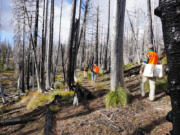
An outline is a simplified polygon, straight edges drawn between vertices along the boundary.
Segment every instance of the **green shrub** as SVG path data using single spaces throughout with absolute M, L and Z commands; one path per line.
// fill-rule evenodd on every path
M 64 87 L 64 85 L 60 82 L 55 82 L 54 84 L 54 88 L 57 89 L 63 89 Z
M 128 69 L 132 67 L 133 66 L 137 65 L 138 63 L 136 61 L 135 63 L 131 63 L 124 65 L 124 69 Z
M 106 95 L 105 100 L 106 108 L 114 107 L 122 105 L 127 105 L 128 103 L 128 95 L 127 90 L 123 89 L 125 88 L 120 87 L 115 90 L 116 91 L 111 91 Z
M 169 85 L 168 84 L 167 76 L 166 76 L 162 79 L 160 79 L 156 81 L 156 89 L 159 90 L 166 90 L 167 89 Z
M 164 57 L 162 60 L 162 64 L 165 65 L 167 64 L 167 57 Z
M 1 73 L 4 69 L 4 66 L 2 62 L 0 62 L 0 71 Z
M 110 78 L 108 77 L 101 79 L 104 81 L 110 81 Z
M 89 70 L 87 77 L 90 81 L 92 79 L 91 76 L 91 72 Z
M 27 89 L 26 88 L 25 93 L 28 93 L 30 91 Z
M 100 70 L 97 76 L 103 76 L 104 74 L 104 70 Z

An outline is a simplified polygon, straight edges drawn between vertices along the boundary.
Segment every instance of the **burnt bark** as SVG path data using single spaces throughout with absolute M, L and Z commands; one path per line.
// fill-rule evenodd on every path
M 61 47 L 61 24 L 62 20 L 61 22 L 62 14 L 62 10 L 63 0 L 61 0 L 61 4 L 60 17 L 59 31 L 59 35 L 58 48 L 56 58 L 53 72 L 53 82 L 55 82 L 55 78 L 56 74 L 57 70 L 56 72 L 57 68 L 56 70 L 58 64 L 58 60 Z
M 25 82 L 24 78 L 25 74 L 25 70 L 23 69 L 25 69 L 24 64 L 24 55 L 25 41 L 25 33 L 26 31 L 25 26 L 26 28 L 25 23 L 25 11 L 24 13 L 23 26 L 23 37 L 22 50 L 22 84 L 21 89 L 24 94 L 25 90 Z
M 49 21 L 50 25 L 49 38 L 49 43 L 47 53 L 47 67 L 46 71 L 47 69 L 46 80 L 46 89 L 51 89 L 51 78 L 52 68 L 53 70 L 52 66 L 52 62 L 53 50 L 53 39 L 54 23 L 54 0 L 51 0 L 51 8 L 50 19 L 50 23 Z
M 110 0 L 108 0 L 108 21 L 107 34 L 107 39 L 105 47 L 105 51 L 104 64 L 104 70 L 107 70 L 107 66 L 108 56 L 108 50 L 109 42 L 110 28 Z
M 113 27 L 113 42 L 111 48 L 111 83 L 111 90 L 113 91 L 120 86 L 124 87 L 124 83 L 123 66 L 123 42 L 124 26 L 124 22 L 125 10 L 126 0 L 115 0 L 114 6 L 115 10 L 114 9 Z
M 171 132 L 172 135 L 180 135 L 180 86 L 180 37 L 180 0 L 173 0 L 169 1 L 165 0 L 159 0 L 159 5 L 160 6 L 155 9 L 155 14 L 161 18 L 164 40 L 165 50 L 167 57 L 167 62 L 168 60 L 166 71 L 168 75 L 168 78 L 169 88 L 166 93 L 171 97 L 171 101 L 172 111 L 168 113 L 167 120 L 169 120 L 173 125 L 173 129 Z
M 29 113 L 25 114 L 22 116 L 20 116 L 13 118 L 0 121 L 0 127 L 8 126 L 10 125 L 23 124 L 28 123 L 28 122 L 36 120 L 42 117 L 42 115 L 43 117 L 45 113 L 44 113 L 46 109 L 46 106 L 42 107 L 41 107 L 37 109 L 36 109 L 33 111 Z
M 151 6 L 151 0 L 147 0 L 147 12 L 148 22 L 147 20 L 148 24 L 148 36 L 147 34 L 148 41 L 147 39 L 148 43 L 149 44 L 153 44 L 153 32 L 152 23 L 152 19 Z
M 99 38 L 99 5 L 97 8 L 97 14 L 96 18 L 97 16 L 96 25 L 96 37 L 95 50 L 95 64 L 98 64 L 98 52 Z
M 48 10 L 48 0 L 44 0 L 43 3 L 43 17 L 42 32 L 42 48 L 41 52 L 42 51 L 41 66 L 41 83 L 42 89 L 45 89 L 45 84 L 44 73 L 45 67 L 44 69 L 45 64 L 45 60 L 46 48 L 46 42 L 47 28 L 47 24 Z
M 72 11 L 70 28 L 69 38 L 68 43 L 67 54 L 67 58 L 66 73 L 67 73 L 66 80 L 68 87 L 71 88 L 74 82 L 74 66 L 72 61 L 73 59 L 73 46 L 74 38 L 75 34 L 74 36 L 75 28 L 75 23 L 76 7 L 76 0 L 73 0 L 72 5 Z

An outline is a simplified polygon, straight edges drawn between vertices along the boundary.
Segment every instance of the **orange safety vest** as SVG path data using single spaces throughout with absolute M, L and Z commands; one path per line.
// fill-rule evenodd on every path
M 156 52 L 150 51 L 148 53 L 150 56 L 148 64 L 158 64 L 158 56 Z
M 97 66 L 95 66 L 93 70 L 97 75 L 99 72 L 99 67 Z

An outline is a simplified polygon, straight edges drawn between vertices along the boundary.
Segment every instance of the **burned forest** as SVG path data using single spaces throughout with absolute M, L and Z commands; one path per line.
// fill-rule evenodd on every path
M 0 135 L 180 135 L 180 0 L 74 0 L 0 0 Z

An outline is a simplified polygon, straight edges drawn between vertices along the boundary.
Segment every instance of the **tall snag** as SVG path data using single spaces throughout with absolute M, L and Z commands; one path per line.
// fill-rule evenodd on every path
M 173 129 L 171 132 L 172 135 L 180 135 L 180 0 L 159 0 L 159 7 L 155 9 L 155 14 L 161 18 L 164 40 L 165 49 L 167 57 L 168 62 L 166 70 L 168 77 L 169 89 L 167 90 L 167 94 L 170 95 L 171 99 L 172 111 L 168 113 L 167 120 L 168 120 L 173 123 Z
M 148 36 L 147 34 L 148 41 L 147 39 L 148 43 L 149 44 L 153 44 L 153 32 L 152 23 L 152 19 L 151 6 L 151 0 L 147 0 L 147 13 L 148 21 L 147 19 L 148 25 Z
M 104 69 L 107 70 L 107 66 L 108 56 L 108 50 L 109 42 L 110 28 L 110 0 L 108 0 L 108 20 L 107 33 L 107 38 L 105 47 L 105 51 L 104 64 Z
M 62 48 L 61 39 L 61 24 L 62 20 L 61 22 L 62 18 L 61 20 L 62 16 L 62 10 L 63 0 L 61 0 L 61 4 L 60 15 L 59 30 L 59 35 L 58 48 L 56 57 L 55 62 L 53 73 L 53 80 L 55 83 L 55 78 L 57 70 L 56 67 L 57 69 L 58 60 L 60 52 L 61 46 Z M 63 68 L 63 72 L 64 72 L 64 68 Z M 62 68 L 63 66 L 63 65 L 62 63 Z M 63 62 L 63 59 L 62 60 Z
M 66 72 L 67 73 L 66 80 L 67 84 L 69 88 L 69 90 L 72 86 L 74 82 L 74 66 L 72 61 L 73 59 L 73 47 L 74 37 L 75 27 L 75 23 L 76 7 L 76 0 L 73 0 L 72 5 L 72 12 L 70 24 L 70 28 L 69 37 L 67 51 L 67 57 Z
M 125 10 L 126 0 L 115 0 L 114 4 L 114 9 L 113 26 L 113 39 L 111 49 L 111 90 L 114 91 L 117 87 L 122 86 L 124 86 L 123 68 L 123 42 L 124 26 L 124 22 Z
M 49 43 L 47 53 L 47 67 L 46 71 L 47 69 L 46 78 L 46 89 L 51 89 L 51 78 L 52 68 L 53 70 L 52 66 L 52 62 L 53 50 L 53 39 L 54 23 L 54 0 L 51 0 L 51 11 L 50 16 L 50 20 L 49 24 L 50 23 L 49 38 Z
M 44 69 L 45 63 L 46 50 L 46 46 L 47 32 L 47 26 L 48 12 L 48 0 L 44 0 L 43 3 L 43 17 L 42 32 L 42 51 L 41 66 L 41 85 L 44 90 L 45 88 L 45 81 L 44 77 L 45 71 L 44 73 L 45 67 Z
M 97 16 L 96 23 L 96 37 L 95 50 L 95 64 L 98 64 L 98 50 L 99 46 L 98 48 L 99 42 L 99 5 L 97 8 L 97 13 L 96 18 Z

